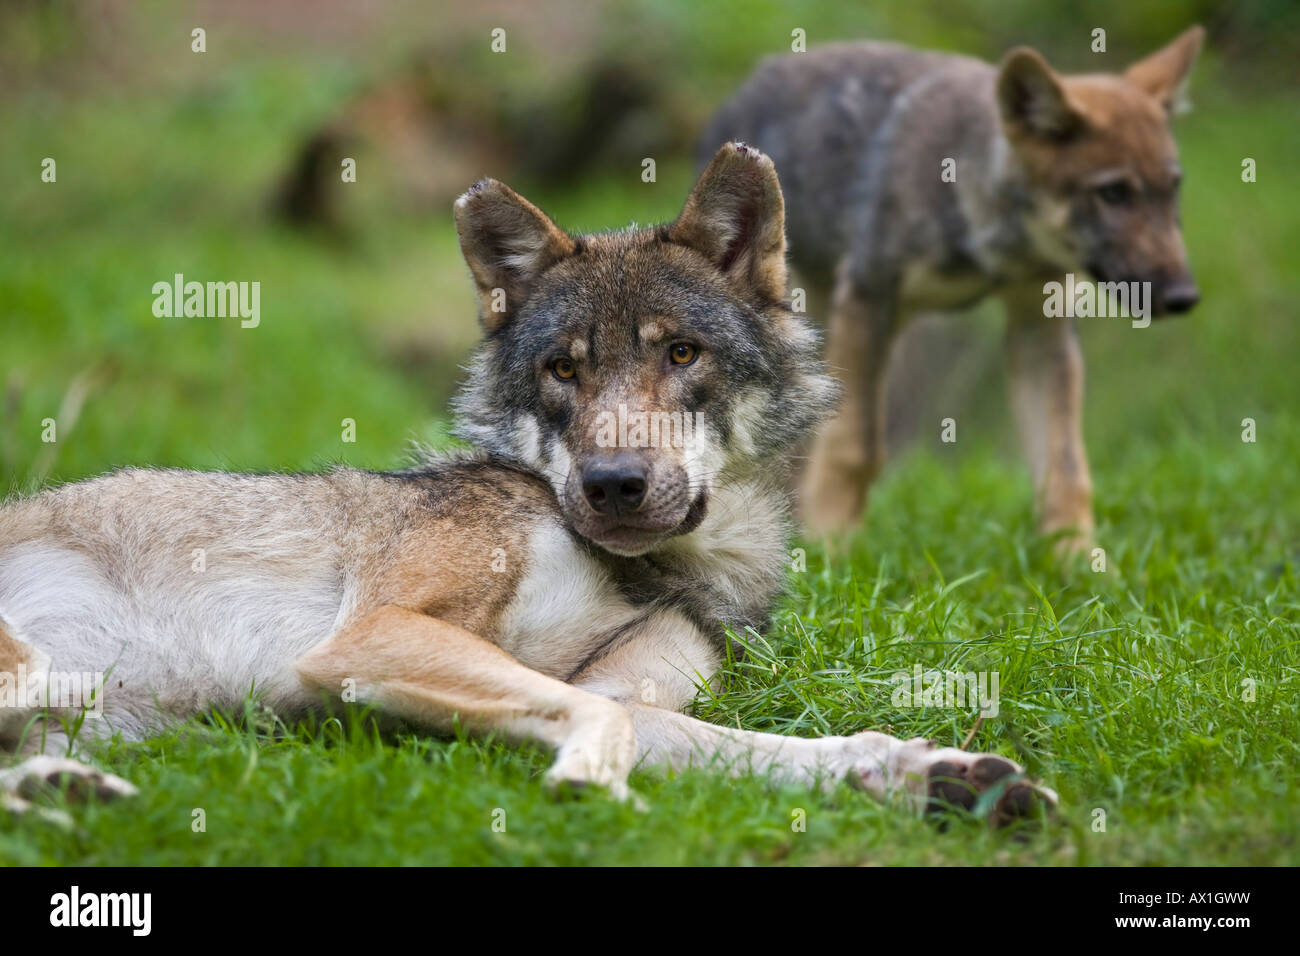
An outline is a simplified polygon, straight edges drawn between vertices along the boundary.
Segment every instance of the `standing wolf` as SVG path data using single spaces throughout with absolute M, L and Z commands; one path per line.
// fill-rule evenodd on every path
M 210 706 L 239 707 L 254 686 L 272 708 L 292 714 L 352 688 L 358 701 L 441 732 L 458 719 L 469 731 L 543 742 L 558 751 L 550 782 L 604 785 L 620 795 L 637 760 L 678 767 L 707 762 L 803 784 L 847 778 L 879 796 L 900 788 L 919 801 L 971 805 L 979 792 L 1000 788 L 993 819 L 1007 820 L 1055 797 L 1021 779 L 1013 762 L 875 733 L 805 740 L 713 726 L 681 713 L 724 660 L 724 624 L 762 626 L 783 584 L 787 555 L 787 505 L 780 468 L 796 441 L 830 409 L 836 390 L 818 357 L 816 335 L 787 306 L 782 196 L 771 160 L 751 148 L 731 143 L 708 166 L 675 223 L 655 228 L 573 237 L 500 182 L 482 181 L 455 204 L 462 249 L 478 289 L 485 337 L 459 405 L 462 433 L 483 451 L 390 474 L 340 468 L 327 474 L 255 475 L 133 469 L 9 502 L 0 514 L 0 672 L 36 674 L 41 687 L 55 687 L 59 673 L 103 673 L 102 720 L 85 720 L 81 731 L 116 731 L 131 739 Z M 55 700 L 0 710 L 0 732 L 19 747 L 65 754 L 70 747 Z M 1 774 L 18 806 L 23 787 L 64 773 L 111 793 L 125 783 L 45 754 Z M 667 426 L 649 435 L 646 418 Z
M 829 294 L 827 361 L 847 386 L 843 407 L 815 440 L 800 495 L 804 520 L 815 530 L 832 531 L 857 521 L 885 456 L 884 378 L 891 344 L 912 313 L 970 306 L 992 293 L 1004 298 L 1009 316 L 1006 345 L 1012 403 L 1034 482 L 1042 531 L 1062 533 L 1066 548 L 1085 544 L 1093 526 L 1090 477 L 1082 437 L 1083 361 L 1070 317 L 1045 317 L 1044 284 L 1083 271 L 1102 282 L 1150 282 L 1150 314 L 1183 313 L 1199 299 L 1182 242 L 1177 206 L 1180 171 L 1168 121 L 1202 43 L 1203 30 L 1196 26 L 1120 75 L 1058 76 L 1033 49 L 1015 48 L 997 68 L 977 60 L 878 43 L 837 45 L 767 60 L 711 123 L 700 144 L 704 150 L 736 137 L 754 143 L 774 158 L 790 208 L 791 260 L 807 282 Z

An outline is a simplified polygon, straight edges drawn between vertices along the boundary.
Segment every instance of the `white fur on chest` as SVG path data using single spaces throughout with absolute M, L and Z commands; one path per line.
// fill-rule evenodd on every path
M 689 569 L 692 574 L 740 606 L 765 602 L 778 587 L 789 553 L 789 517 L 785 499 L 760 482 L 728 481 L 718 485 L 711 494 L 707 518 L 693 534 L 668 540 L 660 551 Z
M 513 598 L 502 616 L 497 644 L 522 663 L 549 676 L 565 679 L 599 646 L 603 638 L 637 618 L 639 611 L 626 601 L 605 569 L 582 550 L 559 524 L 544 524 L 531 534 L 526 570 Z
M 617 631 L 639 620 L 647 610 L 629 603 L 607 570 L 581 548 L 559 524 L 544 524 L 532 533 L 525 574 L 501 619 L 496 643 L 522 663 L 555 678 L 566 679 Z M 655 552 L 659 558 L 675 563 L 684 575 L 698 579 L 738 607 L 766 603 L 784 566 L 788 518 L 781 498 L 754 485 L 731 482 L 719 485 L 711 494 L 707 519 L 691 534 L 669 539 Z M 698 636 L 695 628 L 679 616 L 683 638 Z

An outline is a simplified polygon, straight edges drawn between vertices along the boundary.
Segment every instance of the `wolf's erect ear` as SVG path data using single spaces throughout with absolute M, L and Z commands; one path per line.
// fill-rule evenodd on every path
M 1016 131 L 1054 139 L 1065 139 L 1083 127 L 1083 116 L 1072 103 L 1060 79 L 1037 51 L 1027 47 L 1018 47 L 1008 52 L 1000 65 L 997 83 L 997 97 L 1003 121 L 1009 132 Z
M 1183 96 L 1189 75 L 1204 42 L 1205 29 L 1198 25 L 1187 30 L 1161 49 L 1130 66 L 1123 74 L 1127 80 L 1145 91 L 1154 98 L 1170 113 L 1180 111 L 1184 104 Z
M 785 257 L 784 204 L 773 162 L 760 151 L 739 142 L 725 144 L 702 173 L 677 220 L 669 227 L 668 238 L 673 242 L 695 249 L 741 286 L 773 301 L 786 296 L 787 271 Z
M 538 276 L 557 261 L 574 252 L 577 243 L 538 208 L 500 182 L 486 178 L 476 184 L 455 202 L 455 219 L 462 253 L 474 279 L 480 299 L 480 319 L 486 331 L 494 331 L 512 316 L 525 299 Z

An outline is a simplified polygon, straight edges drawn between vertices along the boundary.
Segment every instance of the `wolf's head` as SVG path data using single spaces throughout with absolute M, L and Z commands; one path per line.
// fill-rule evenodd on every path
M 1161 50 L 1129 67 L 1122 75 L 1059 76 L 1036 51 L 1024 47 L 1010 51 L 1003 60 L 997 82 L 997 94 L 1004 130 L 1026 173 L 1034 207 L 1028 221 L 1035 243 L 1059 266 L 1069 269 L 1081 266 L 1099 280 L 1111 282 L 1151 282 L 1153 314 L 1184 312 L 1196 304 L 1199 294 L 1187 263 L 1177 204 L 1181 173 L 1169 122 L 1203 41 L 1204 29 L 1194 26 Z
M 672 537 L 691 532 L 704 520 L 712 492 L 724 482 L 784 471 L 792 449 L 830 409 L 836 391 L 819 358 L 815 333 L 788 305 L 783 202 L 772 161 L 756 150 L 739 143 L 724 145 L 701 176 L 676 221 L 665 226 L 581 236 L 566 234 L 537 208 L 500 182 L 483 180 L 457 200 L 455 212 L 461 247 L 477 287 L 485 339 L 473 361 L 468 386 L 458 399 L 459 434 L 482 448 L 529 464 L 550 479 L 568 520 L 579 534 L 617 555 L 641 555 Z

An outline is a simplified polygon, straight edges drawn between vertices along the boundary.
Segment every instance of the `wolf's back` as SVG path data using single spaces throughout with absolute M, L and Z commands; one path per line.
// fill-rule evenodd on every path
M 871 183 L 872 173 L 906 161 L 908 151 L 916 149 L 915 116 L 908 114 L 909 101 L 921 91 L 940 87 L 949 101 L 976 94 L 965 78 L 991 76 L 992 68 L 980 61 L 961 56 L 916 50 L 895 44 L 868 42 L 832 45 L 765 59 L 737 93 L 716 113 L 699 142 L 698 156 L 708 158 L 721 142 L 737 139 L 753 144 L 773 158 L 785 197 L 791 258 L 804 274 L 825 279 L 844 248 L 865 204 L 879 202 L 888 183 Z M 962 105 L 954 104 L 954 110 L 970 112 Z

